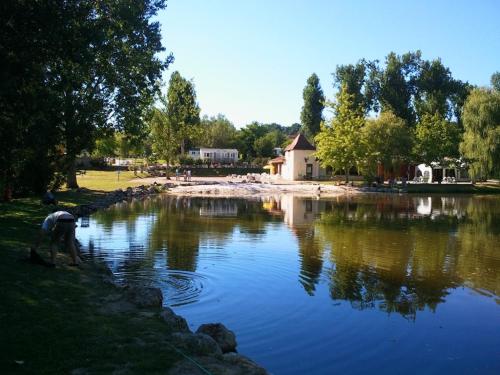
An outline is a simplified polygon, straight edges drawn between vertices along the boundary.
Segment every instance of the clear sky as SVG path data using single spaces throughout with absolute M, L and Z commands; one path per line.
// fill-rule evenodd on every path
M 168 7 L 158 16 L 162 26 L 163 43 L 174 55 L 175 61 L 164 75 L 166 82 L 175 69 L 185 77 L 194 80 L 202 114 L 213 115 L 222 113 L 239 128 L 253 121 L 279 123 L 287 126 L 299 121 L 302 104 L 302 91 L 310 74 L 317 73 L 327 98 L 334 99 L 332 73 L 338 64 L 354 63 L 361 58 L 383 60 L 391 50 L 399 54 L 420 49 L 425 59 L 441 58 L 445 66 L 449 67 L 454 77 L 478 85 L 488 85 L 491 74 L 500 70 L 500 0 L 403 0 L 397 1 L 355 0 L 168 0 Z

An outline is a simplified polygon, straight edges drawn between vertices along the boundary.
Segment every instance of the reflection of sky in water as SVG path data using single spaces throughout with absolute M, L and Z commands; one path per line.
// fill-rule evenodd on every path
M 500 322 L 498 311 L 499 274 L 500 208 L 499 200 L 462 197 L 409 197 L 388 196 L 356 197 L 326 200 L 305 200 L 291 195 L 260 201 L 161 198 L 118 208 L 99 213 L 92 217 L 88 228 L 78 228 L 77 234 L 85 249 L 92 241 L 94 255 L 107 261 L 122 281 L 150 283 L 163 289 L 166 303 L 186 317 L 195 330 L 200 323 L 221 321 L 237 333 L 240 352 L 250 356 L 274 372 L 290 374 L 348 372 L 423 372 L 488 372 L 499 368 L 496 350 L 500 345 L 497 333 Z

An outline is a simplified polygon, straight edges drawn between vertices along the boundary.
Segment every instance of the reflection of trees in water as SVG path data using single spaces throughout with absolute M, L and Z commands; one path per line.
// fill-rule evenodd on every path
M 499 302 L 500 288 L 500 199 L 495 196 L 479 199 L 469 200 L 467 207 L 467 220 L 464 224 L 459 226 L 456 234 L 459 250 L 459 256 L 457 262 L 457 271 L 463 279 L 467 281 L 469 286 L 483 291 L 487 291 L 494 294 Z
M 299 281 L 303 286 L 306 292 L 310 295 L 314 295 L 316 287 L 316 285 L 319 281 L 323 266 L 323 251 L 324 247 L 315 232 L 314 226 L 306 225 L 293 227 L 293 231 L 297 237 L 298 242 L 299 256 L 301 260 L 301 267 Z
M 500 267 L 498 253 L 493 254 L 499 243 L 498 229 L 500 209 L 496 200 L 494 205 L 478 199 L 452 197 L 453 201 L 439 197 L 432 197 L 432 209 L 427 216 L 416 214 L 415 200 L 410 197 L 350 198 L 329 203 L 316 226 L 316 231 L 325 243 L 331 247 L 330 293 L 332 298 L 350 301 L 353 306 L 360 309 L 377 307 L 388 312 L 396 312 L 414 319 L 417 311 L 427 307 L 433 310 L 443 301 L 449 290 L 464 282 L 471 282 L 475 287 L 488 290 L 497 295 L 499 282 L 498 271 Z
M 356 309 L 379 308 L 388 312 L 395 312 L 414 319 L 417 312 L 426 308 L 433 310 L 445 299 L 449 289 L 464 284 L 497 296 L 500 290 L 500 256 L 497 249 L 500 238 L 500 202 L 499 198 L 441 197 L 422 197 L 385 195 L 353 197 L 314 201 L 308 206 L 304 200 L 287 201 L 289 225 L 297 238 L 300 267 L 299 281 L 309 295 L 314 295 L 323 270 L 324 249 L 329 248 L 332 267 L 328 272 L 331 298 L 349 301 Z M 126 223 L 131 247 L 121 267 L 147 275 L 153 272 L 155 260 L 164 253 L 166 268 L 192 272 L 196 270 L 200 245 L 211 247 L 210 251 L 218 251 L 236 232 L 253 240 L 260 240 L 270 222 L 282 222 L 284 215 L 276 213 L 285 209 L 277 204 L 269 204 L 266 212 L 261 203 L 240 199 L 194 198 L 162 196 L 106 210 L 95 216 L 98 222 L 110 230 L 117 223 Z M 132 246 L 135 230 L 145 216 L 151 217 L 149 239 L 140 250 Z M 144 252 L 139 261 L 137 251 Z M 297 219 L 300 225 L 294 224 Z
M 151 231 L 149 248 L 157 250 L 162 249 L 166 250 L 167 268 L 172 269 L 190 271 L 195 271 L 198 253 L 201 241 L 217 243 L 219 246 L 226 242 L 237 226 L 242 233 L 256 238 L 264 233 L 265 224 L 270 221 L 270 216 L 263 213 L 261 209 L 254 203 L 239 199 L 211 199 L 164 196 L 159 199 L 160 204 L 156 220 Z M 234 212 L 238 212 L 238 220 L 232 217 Z

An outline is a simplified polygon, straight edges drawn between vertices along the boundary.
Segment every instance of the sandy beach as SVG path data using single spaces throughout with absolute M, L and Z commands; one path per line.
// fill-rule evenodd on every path
M 140 182 L 144 184 L 152 184 L 154 183 L 163 184 L 167 183 L 175 185 L 169 189 L 169 194 L 196 196 L 242 197 L 257 196 L 264 196 L 286 194 L 293 194 L 299 196 L 309 197 L 326 196 L 335 196 L 360 193 L 358 188 L 346 186 L 339 186 L 317 182 L 295 181 L 285 181 L 281 180 L 261 182 L 249 182 L 245 179 L 226 177 L 192 177 L 191 182 L 186 182 L 181 179 L 176 181 L 175 177 L 168 180 L 164 177 L 157 177 L 155 178 L 147 178 L 132 180 L 135 182 Z

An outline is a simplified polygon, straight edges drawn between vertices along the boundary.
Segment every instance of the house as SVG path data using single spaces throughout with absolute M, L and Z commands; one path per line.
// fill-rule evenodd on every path
M 316 149 L 301 132 L 293 140 L 291 144 L 286 147 L 284 151 L 284 155 L 270 160 L 268 163 L 271 175 L 277 175 L 284 179 L 292 181 L 297 180 L 307 180 L 316 179 L 325 174 L 324 171 L 320 166 L 319 162 L 314 155 Z
M 192 159 L 222 163 L 236 163 L 239 158 L 239 153 L 237 149 L 208 148 L 201 147 L 189 150 L 188 154 Z
M 423 182 L 427 183 L 436 182 L 450 182 L 448 181 L 459 182 L 468 181 L 470 180 L 465 164 L 457 163 L 451 163 L 447 166 L 443 166 L 436 162 L 432 162 L 430 166 L 426 164 L 420 164 L 416 166 L 415 171 L 415 177 Z

